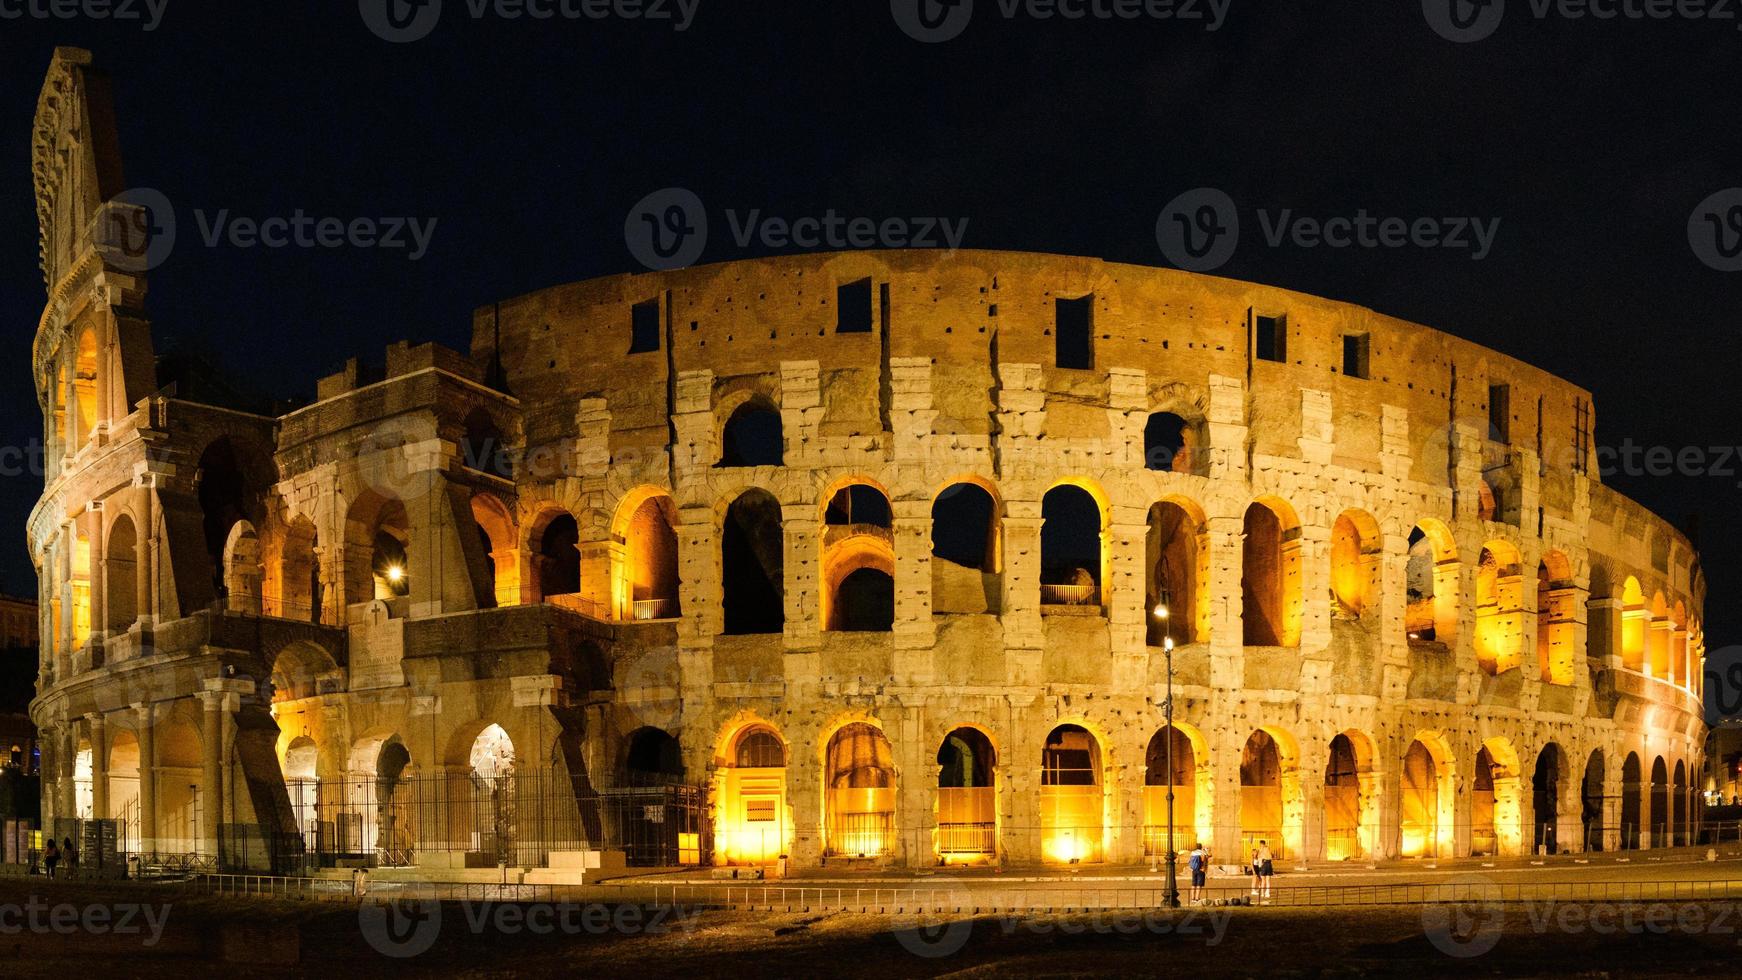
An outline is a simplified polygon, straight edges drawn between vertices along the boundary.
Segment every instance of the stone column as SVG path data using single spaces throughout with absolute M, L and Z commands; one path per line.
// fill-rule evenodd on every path
M 102 659 L 98 652 L 101 648 L 101 640 L 106 634 L 109 623 L 107 607 L 106 582 L 108 564 L 106 551 L 102 501 L 93 501 L 87 507 L 85 519 L 88 523 L 90 544 L 88 593 L 90 604 L 92 659 L 93 666 L 100 664 Z
M 137 737 L 139 746 L 138 778 L 139 782 L 139 837 L 141 850 L 148 854 L 155 853 L 157 847 L 156 770 L 154 730 L 154 703 L 142 702 L 132 706 L 138 717 Z
M 76 787 L 76 759 L 78 748 L 78 731 L 75 719 L 68 719 L 57 733 L 61 743 L 57 756 L 57 768 L 58 777 L 56 789 L 57 811 L 62 816 L 71 818 L 78 817 Z
M 1151 612 L 1148 607 L 1146 582 L 1147 508 L 1115 506 L 1106 540 L 1109 553 L 1110 588 L 1104 590 L 1109 600 L 1106 608 L 1113 668 L 1113 689 L 1124 691 L 1142 690 L 1148 680 L 1149 652 L 1147 642 L 1147 625 Z
M 1244 687 L 1243 675 L 1244 643 L 1241 581 L 1244 532 L 1243 519 L 1238 516 L 1208 517 L 1206 539 L 1210 552 L 1210 577 L 1199 590 L 1210 602 L 1211 686 L 1237 691 Z M 1235 745 L 1237 757 L 1241 746 Z M 1224 851 L 1219 841 L 1217 851 Z
M 98 819 L 106 819 L 111 817 L 109 806 L 108 781 L 109 742 L 105 716 L 99 712 L 86 715 L 89 727 L 92 757 L 92 782 L 93 816 Z
M 894 587 L 895 591 L 893 672 L 898 684 L 929 684 L 933 676 L 931 650 L 936 638 L 932 612 L 931 520 L 929 499 L 894 501 L 893 508 Z
M 684 700 L 699 699 L 697 704 L 711 701 L 715 680 L 712 639 L 723 630 L 719 530 L 712 507 L 685 506 L 680 512 L 681 525 L 674 529 L 678 548 L 679 599 L 683 615 L 677 625 L 681 686 Z
M 784 544 L 783 562 L 785 615 L 784 646 L 788 652 L 815 650 L 820 642 L 820 547 L 818 514 L 814 504 L 802 502 L 782 505 Z
M 1044 624 L 1040 608 L 1039 584 L 1041 567 L 1040 538 L 1041 531 L 1040 502 L 1033 500 L 1009 500 L 1003 524 L 1005 554 L 1001 619 L 1005 637 L 1008 682 L 1015 687 L 1044 684 L 1041 674 L 1042 651 L 1044 647 Z
M 202 784 L 203 798 L 201 802 L 198 844 L 200 853 L 222 857 L 220 849 L 222 837 L 220 828 L 223 820 L 223 789 L 222 772 L 225 702 L 226 694 L 217 690 L 205 690 L 199 694 L 203 707 L 201 733 L 202 755 Z

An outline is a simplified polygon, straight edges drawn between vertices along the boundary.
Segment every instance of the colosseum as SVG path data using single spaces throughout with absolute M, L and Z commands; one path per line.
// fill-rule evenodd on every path
M 1686 841 L 1696 821 L 1688 774 L 1700 771 L 1703 574 L 1687 537 L 1599 481 L 1591 393 L 1492 350 L 1361 307 L 1261 285 L 1085 258 L 990 251 L 816 253 L 583 281 L 477 309 L 469 352 L 396 342 L 376 366 L 352 359 L 297 409 L 260 413 L 167 381 L 144 312 L 148 270 L 132 232 L 158 221 L 125 192 L 108 84 L 83 51 L 57 51 L 38 105 L 33 157 L 47 298 L 32 351 L 47 448 L 46 486 L 27 528 L 41 583 L 41 670 L 33 715 L 42 732 L 46 827 L 113 826 L 117 850 L 154 863 L 273 869 L 400 865 L 434 873 L 509 866 L 534 880 L 586 867 L 861 866 L 1138 864 L 1166 849 L 1170 789 L 1178 837 L 1232 856 L 1264 838 L 1289 863 L 1662 847 Z

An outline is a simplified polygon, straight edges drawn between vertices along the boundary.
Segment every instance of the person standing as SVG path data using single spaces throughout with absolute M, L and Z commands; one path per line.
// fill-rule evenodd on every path
M 70 836 L 63 838 L 62 851 L 63 858 L 66 864 L 69 879 L 77 878 L 79 863 L 79 853 L 74 844 L 73 839 Z
M 57 867 L 61 859 L 61 852 L 56 841 L 51 836 L 47 842 L 43 857 L 47 877 L 51 879 L 55 878 Z
M 1266 840 L 1261 840 L 1256 855 L 1256 861 L 1258 868 L 1259 895 L 1265 904 L 1269 904 L 1271 897 L 1271 883 L 1274 873 L 1274 856 Z
M 1253 848 L 1249 855 L 1248 868 L 1251 879 L 1251 899 L 1255 901 L 1258 897 L 1261 869 L 1258 848 Z
M 1188 865 L 1191 875 L 1190 900 L 1194 906 L 1202 901 L 1207 878 L 1207 853 L 1201 843 L 1194 843 L 1194 848 L 1190 853 Z

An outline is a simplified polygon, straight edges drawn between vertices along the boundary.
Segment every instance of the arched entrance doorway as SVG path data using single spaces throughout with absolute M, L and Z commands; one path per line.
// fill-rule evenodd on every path
M 1604 849 L 1604 756 L 1600 749 L 1592 752 L 1588 759 L 1581 787 L 1581 818 L 1584 846 L 1586 851 L 1600 851 Z
M 1144 800 L 1144 847 L 1146 856 L 1165 856 L 1168 851 L 1168 793 L 1171 787 L 1173 801 L 1174 850 L 1188 850 L 1194 843 L 1201 842 L 1198 819 L 1198 806 L 1207 804 L 1207 799 L 1200 799 L 1197 742 L 1185 729 L 1163 727 L 1152 736 L 1146 750 Z M 1171 777 L 1168 762 L 1170 742 L 1172 758 Z
M 1638 849 L 1645 834 L 1642 818 L 1642 797 L 1644 790 L 1641 760 L 1636 753 L 1629 753 L 1624 762 L 1622 778 L 1621 825 L 1623 849 Z
M 1539 854 L 1555 854 L 1558 849 L 1557 835 L 1558 807 L 1561 777 L 1561 754 L 1558 745 L 1551 743 L 1539 753 L 1532 781 L 1532 851 Z
M 791 823 L 785 796 L 786 784 L 787 747 L 779 735 L 771 726 L 758 723 L 746 726 L 729 739 L 725 753 L 716 842 L 721 863 L 733 865 L 759 865 L 772 863 L 787 850 Z
M 1250 735 L 1243 748 L 1240 769 L 1240 803 L 1241 859 L 1245 858 L 1262 843 L 1267 844 L 1277 859 L 1293 856 L 1300 843 L 1301 795 L 1297 758 L 1291 740 L 1285 742 L 1269 729 L 1259 729 Z
M 977 729 L 964 727 L 952 731 L 941 744 L 936 759 L 939 768 L 936 845 L 939 858 L 945 863 L 967 863 L 990 860 L 996 856 L 997 839 L 996 788 L 996 753 L 987 736 Z
M 1042 851 L 1044 859 L 1053 863 L 1072 864 L 1102 860 L 1106 811 L 1103 794 L 1103 761 L 1101 747 L 1097 739 L 1082 726 L 1060 725 L 1048 735 L 1043 749 L 1041 792 Z
M 891 747 L 883 732 L 871 724 L 860 722 L 844 725 L 829 741 L 825 755 L 826 855 L 878 859 L 892 853 L 895 841 L 896 780 Z
M 1366 859 L 1374 854 L 1373 832 L 1377 825 L 1378 789 L 1376 776 L 1372 771 L 1372 744 L 1361 732 L 1345 732 L 1336 736 L 1329 745 L 1324 794 L 1325 822 L 1324 854 L 1327 860 Z
M 1424 734 L 1413 740 L 1404 755 L 1400 781 L 1401 801 L 1399 854 L 1404 857 L 1451 857 L 1454 847 L 1454 811 L 1453 758 L 1440 736 Z

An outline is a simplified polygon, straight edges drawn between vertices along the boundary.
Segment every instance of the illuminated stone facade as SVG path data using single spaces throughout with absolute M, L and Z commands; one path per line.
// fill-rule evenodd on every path
M 320 382 L 314 403 L 274 418 L 200 404 L 157 389 L 142 275 L 105 247 L 104 228 L 128 222 L 105 92 L 79 52 L 58 54 L 39 108 L 36 161 L 49 298 L 34 348 L 52 472 L 28 531 L 43 583 L 42 688 L 33 713 L 45 736 L 46 816 L 132 815 L 138 848 L 264 861 L 250 841 L 302 835 L 306 848 L 430 866 L 516 837 L 515 863 L 540 864 L 550 852 L 627 845 L 622 812 L 589 809 L 638 785 L 690 786 L 701 803 L 668 861 L 1046 862 L 1140 861 L 1164 844 L 1166 644 L 1173 642 L 1176 811 L 1182 845 L 1200 837 L 1228 859 L 1263 837 L 1289 861 L 1672 844 L 1691 823 L 1689 775 L 1701 766 L 1702 574 L 1686 537 L 1597 480 L 1590 393 L 1490 350 L 1362 308 L 1269 287 L 1084 258 L 993 252 L 842 253 L 761 260 L 563 285 L 478 310 L 470 353 L 396 344 L 378 374 L 353 364 Z M 500 772 L 512 763 L 527 775 L 506 818 Z M 410 781 L 454 791 L 394 798 Z

